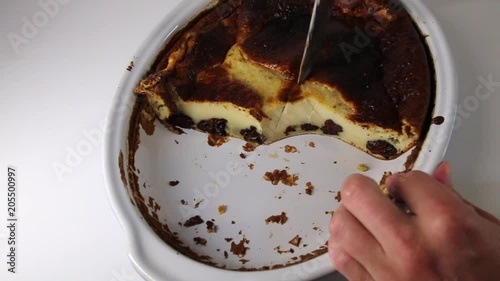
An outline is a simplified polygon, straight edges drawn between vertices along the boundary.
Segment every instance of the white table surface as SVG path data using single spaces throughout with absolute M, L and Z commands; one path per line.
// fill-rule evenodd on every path
M 102 141 L 97 134 L 81 159 L 66 159 L 67 155 L 87 141 L 89 134 L 98 133 L 123 72 L 141 43 L 153 28 L 180 0 L 117 1 L 77 0 L 28 0 L 14 1 L 2 0 L 0 6 L 0 184 L 0 280 L 65 280 L 136 281 L 142 280 L 129 263 L 124 234 L 109 205 L 104 188 L 102 166 Z M 463 196 L 500 217 L 500 170 L 497 165 L 500 161 L 500 133 L 498 129 L 500 101 L 500 87 L 497 82 L 487 99 L 478 101 L 475 91 L 481 83 L 478 76 L 500 82 L 500 18 L 500 0 L 424 0 L 440 21 L 448 37 L 457 66 L 460 83 L 459 103 L 463 105 L 462 124 L 456 129 L 446 158 L 453 162 L 456 187 Z M 9 164 L 18 168 L 18 261 L 16 274 L 8 273 L 6 264 L 7 246 L 6 210 L 7 206 L 6 170 Z M 49 16 L 44 18 L 41 3 L 58 3 Z M 54 162 L 68 166 L 67 172 L 59 176 L 53 169 Z M 23 29 L 26 21 L 37 24 L 34 30 Z M 13 33 L 24 37 L 12 43 Z M 323 280 L 340 280 L 339 277 L 330 277 Z

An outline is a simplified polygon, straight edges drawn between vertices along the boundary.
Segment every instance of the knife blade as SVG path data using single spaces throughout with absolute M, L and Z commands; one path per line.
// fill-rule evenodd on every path
M 326 25 L 331 14 L 331 10 L 332 0 L 315 0 L 314 6 L 304 51 L 300 67 L 298 80 L 297 84 L 303 83 L 307 78 L 311 72 L 314 62 L 315 62 L 316 54 L 321 45 L 326 29 Z

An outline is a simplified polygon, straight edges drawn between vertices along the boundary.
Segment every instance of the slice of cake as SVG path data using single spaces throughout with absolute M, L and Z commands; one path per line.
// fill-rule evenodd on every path
M 158 118 L 171 128 L 192 128 L 215 135 L 236 137 L 258 144 L 268 144 L 287 137 L 303 134 L 318 134 L 334 136 L 380 159 L 393 159 L 412 148 L 420 138 L 429 107 L 431 94 L 431 72 L 426 51 L 419 33 L 402 7 L 382 0 L 365 1 L 335 0 L 326 35 L 311 74 L 303 84 L 297 85 L 296 81 L 312 10 L 312 1 L 303 0 L 241 1 L 220 1 L 197 18 L 174 39 L 160 55 L 150 75 L 134 90 L 138 94 L 146 95 Z

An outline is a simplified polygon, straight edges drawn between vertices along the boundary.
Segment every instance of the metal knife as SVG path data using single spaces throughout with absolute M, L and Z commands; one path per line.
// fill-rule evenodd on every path
M 321 45 L 325 32 L 327 23 L 331 13 L 332 4 L 332 0 L 315 0 L 313 12 L 306 41 L 305 48 L 302 59 L 297 84 L 300 84 L 304 82 L 312 71 L 312 68 L 315 61 L 317 52 Z

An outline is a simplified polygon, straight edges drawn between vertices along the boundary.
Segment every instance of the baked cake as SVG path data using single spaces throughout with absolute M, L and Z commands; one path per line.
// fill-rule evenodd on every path
M 419 32 L 408 14 L 398 1 L 390 0 L 333 0 L 326 34 L 311 74 L 303 84 L 296 84 L 314 1 L 306 0 L 220 0 L 212 5 L 180 32 L 159 56 L 150 73 L 135 90 L 136 94 L 146 95 L 158 118 L 170 128 L 190 128 L 220 136 L 231 136 L 258 144 L 268 144 L 287 137 L 303 134 L 318 134 L 334 136 L 380 159 L 394 159 L 414 146 L 420 138 L 429 109 L 431 93 L 431 70 L 425 46 Z

